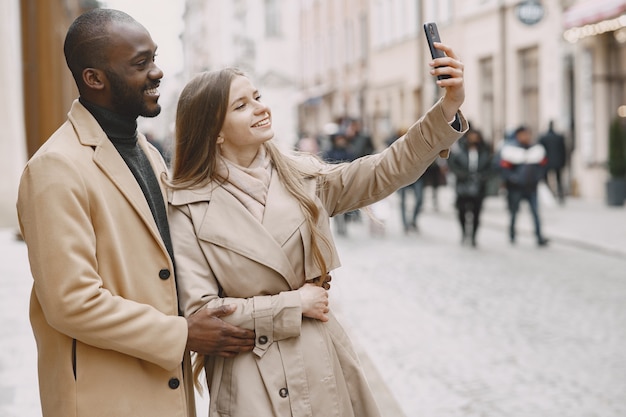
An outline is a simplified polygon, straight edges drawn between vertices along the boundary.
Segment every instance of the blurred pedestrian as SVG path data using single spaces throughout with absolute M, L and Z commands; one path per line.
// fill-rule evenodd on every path
M 554 130 L 554 123 L 551 119 L 548 130 L 539 139 L 539 143 L 545 147 L 547 158 L 547 165 L 544 179 L 547 185 L 555 196 L 557 197 L 560 204 L 564 204 L 565 196 L 562 180 L 562 171 L 566 164 L 566 149 L 565 138 L 562 134 L 558 133 Z M 556 193 L 553 186 L 551 176 L 556 184 Z
M 170 183 L 170 223 L 175 251 L 182 312 L 188 316 L 207 307 L 235 304 L 238 308 L 228 319 L 234 324 L 254 330 L 257 337 L 254 351 L 229 358 L 210 356 L 198 359 L 197 364 L 204 367 L 209 389 L 211 417 L 227 414 L 232 417 L 263 416 L 343 416 L 376 417 L 381 416 L 348 336 L 332 314 L 324 285 L 330 272 L 340 265 L 328 217 L 380 201 L 401 186 L 414 181 L 434 158 L 452 145 L 468 125 L 458 110 L 464 99 L 463 65 L 449 47 L 437 44 L 448 56 L 431 62 L 433 77 L 445 72 L 452 78 L 436 81 L 447 90 L 442 99 L 410 128 L 406 135 L 381 153 L 365 156 L 349 163 L 330 164 L 310 155 L 285 155 L 273 143 L 272 116 L 270 108 L 260 100 L 259 92 L 244 74 L 233 68 L 198 74 L 184 88 L 179 99 L 176 120 L 176 149 Z
M 319 144 L 316 138 L 308 135 L 303 135 L 296 143 L 295 149 L 300 152 L 304 152 L 316 155 L 320 152 Z
M 544 246 L 549 242 L 542 234 L 539 212 L 537 187 L 539 182 L 544 178 L 547 161 L 545 148 L 540 144 L 534 142 L 530 130 L 523 126 L 519 126 L 514 133 L 514 141 L 507 143 L 501 148 L 499 161 L 501 172 L 507 192 L 507 199 L 510 216 L 509 237 L 512 244 L 516 243 L 516 231 L 515 226 L 517 214 L 522 200 L 528 201 L 534 222 L 537 245 Z
M 421 211 L 423 200 L 423 196 L 424 180 L 422 176 L 413 183 L 399 189 L 398 192 L 400 195 L 400 210 L 404 233 L 408 234 L 412 232 L 419 232 L 417 221 L 418 216 Z M 408 214 L 408 194 L 412 194 L 413 204 L 413 209 Z
M 349 162 L 355 159 L 353 154 L 349 151 L 349 142 L 344 132 L 338 132 L 331 135 L 330 138 L 330 148 L 323 153 L 323 159 L 327 162 L 336 164 L 337 163 Z
M 414 232 L 419 232 L 417 221 L 418 216 L 421 210 L 423 199 L 423 192 L 424 182 L 423 175 L 414 182 L 406 186 L 402 187 L 397 191 L 400 198 L 399 207 L 404 233 L 407 234 Z M 387 147 L 389 146 L 396 140 L 404 135 L 407 129 L 399 129 L 386 140 Z M 411 210 L 409 210 L 408 199 L 413 199 L 413 206 Z M 412 198 L 408 196 L 412 194 Z
M 356 119 L 348 119 L 344 130 L 346 138 L 348 142 L 348 150 L 351 156 L 352 160 L 374 153 L 375 149 L 371 135 L 367 134 L 363 129 L 360 121 Z M 354 210 L 349 212 L 345 213 L 345 218 L 347 222 L 362 222 L 361 211 L 359 210 Z
M 348 142 L 348 148 L 353 160 L 361 157 L 367 155 L 374 153 L 375 149 L 372 138 L 370 135 L 363 131 L 361 121 L 352 118 L 348 123 L 345 129 L 345 136 Z
M 126 13 L 110 9 L 95 9 L 78 17 L 69 27 L 64 44 L 65 59 L 78 87 L 79 98 L 73 102 L 67 120 L 30 159 L 21 176 L 17 205 L 20 227 L 27 246 L 33 280 L 30 308 L 30 319 L 37 345 L 39 388 L 43 417 L 132 416 L 196 416 L 188 348 L 207 355 L 230 356 L 253 347 L 254 332 L 238 328 L 219 319 L 235 310 L 230 306 L 206 309 L 186 319 L 179 314 L 173 254 L 162 178 L 168 171 L 161 154 L 137 131 L 137 117 L 156 117 L 160 112 L 158 89 L 163 73 L 155 63 L 156 45 L 146 29 Z
M 330 148 L 323 153 L 323 157 L 324 161 L 334 164 L 348 162 L 354 160 L 353 154 L 349 151 L 349 144 L 348 140 L 343 132 L 339 132 L 330 135 Z M 355 211 L 351 211 L 345 213 L 339 214 L 333 217 L 333 221 L 337 234 L 341 236 L 347 236 L 347 224 L 351 217 L 355 216 Z
M 423 188 L 427 187 L 431 187 L 431 192 L 433 208 L 435 211 L 439 211 L 438 191 L 439 187 L 447 184 L 446 176 L 447 168 L 447 163 L 442 158 L 437 158 L 427 169 L 422 178 L 423 184 Z
M 453 147 L 448 162 L 448 167 L 455 176 L 456 207 L 462 235 L 462 244 L 469 240 L 473 247 L 477 246 L 476 240 L 483 203 L 486 193 L 487 182 L 490 178 L 492 171 L 492 158 L 489 146 L 485 143 L 481 132 L 471 128 L 457 143 L 457 146 Z M 468 217 L 471 217 L 471 231 L 468 227 Z

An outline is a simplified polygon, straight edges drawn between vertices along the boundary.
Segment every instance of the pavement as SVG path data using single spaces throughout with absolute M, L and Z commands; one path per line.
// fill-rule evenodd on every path
M 421 340 L 435 337 L 427 345 L 434 350 L 434 357 L 443 362 L 458 355 L 472 357 L 476 352 L 449 344 L 446 333 L 464 334 L 469 326 L 486 339 L 487 351 L 480 355 L 481 361 L 506 356 L 502 361 L 513 361 L 526 354 L 517 343 L 519 311 L 541 307 L 542 301 L 569 318 L 571 308 L 586 314 L 594 309 L 612 311 L 610 304 L 585 309 L 580 301 L 599 302 L 592 292 L 583 290 L 584 285 L 594 285 L 586 277 L 605 279 L 597 284 L 598 291 L 611 293 L 606 282 L 607 275 L 618 276 L 626 258 L 626 207 L 609 207 L 601 201 L 584 201 L 569 197 L 562 206 L 545 194 L 540 203 L 540 214 L 544 234 L 550 241 L 547 248 L 535 247 L 534 229 L 528 205 L 522 203 L 517 222 L 517 249 L 511 246 L 508 239 L 509 218 L 504 195 L 488 197 L 484 204 L 478 250 L 460 250 L 466 254 L 459 257 L 460 235 L 454 204 L 454 194 L 451 187 L 439 188 L 437 209 L 432 203 L 432 189 L 428 186 L 424 192 L 424 205 L 418 220 L 421 232 L 413 237 L 402 235 L 397 208 L 397 195 L 390 196 L 385 214 L 386 233 L 373 242 L 365 225 L 349 225 L 347 238 L 337 239 L 339 253 L 345 263 L 337 275 L 333 305 L 343 313 L 341 319 L 356 345 L 373 391 L 385 415 L 397 417 L 434 416 L 471 416 L 528 415 L 557 417 L 562 415 L 607 417 L 621 414 L 603 414 L 601 407 L 591 414 L 569 414 L 556 411 L 524 413 L 541 402 L 550 402 L 548 393 L 535 396 L 535 400 L 520 396 L 519 414 L 470 410 L 473 403 L 491 402 L 494 390 L 488 383 L 499 376 L 480 375 L 488 366 L 465 368 L 467 389 L 473 392 L 474 400 L 467 400 L 470 395 L 456 396 L 453 383 L 437 389 L 427 385 L 460 376 L 450 362 L 438 367 L 426 363 L 409 349 L 400 346 L 412 338 L 405 334 L 418 328 L 427 332 L 412 337 Z M 493 317 L 481 317 L 480 322 L 472 322 L 473 311 L 470 307 L 477 299 L 479 303 L 498 305 L 509 302 L 527 302 L 526 307 L 501 308 L 502 321 L 516 343 L 502 346 L 500 352 L 492 352 L 500 339 L 498 320 Z M 493 259 L 494 254 L 516 256 L 534 256 L 511 277 L 494 276 L 485 288 L 478 276 L 494 269 L 489 263 L 496 262 L 506 265 L 511 258 Z M 577 282 L 586 282 L 580 287 L 581 297 L 569 304 L 557 301 L 569 290 L 559 282 L 559 277 L 568 274 Z M 609 260 L 588 273 L 575 269 L 576 260 L 562 255 L 576 256 L 581 253 L 597 254 L 596 259 Z M 463 260 L 487 264 L 468 266 L 468 272 L 457 281 L 448 279 L 445 269 L 458 269 Z M 528 381 L 528 390 L 540 388 L 541 381 L 530 382 L 533 370 L 520 368 L 518 378 Z M 541 311 L 536 321 L 552 320 L 550 325 L 565 330 L 570 326 Z M 609 346 L 592 352 L 607 360 L 615 351 Z M 611 318 L 609 322 L 595 325 L 610 332 L 621 319 Z M 386 306 L 382 314 L 387 320 L 368 310 L 378 310 L 392 299 L 402 307 Z M 560 364 L 545 373 L 568 372 L 569 368 Z M 415 350 L 425 354 L 424 343 L 409 341 Z M 510 405 L 515 399 L 493 401 L 493 406 Z M 596 372 L 579 377 L 593 385 Z M 589 331 L 584 330 L 578 343 L 582 345 L 588 342 Z M 615 297 L 623 297 L 623 284 L 614 289 Z M 611 395 L 607 394 L 603 411 L 609 412 Z M 399 297 L 394 286 L 400 286 L 409 296 Z M 388 285 L 371 284 L 371 280 L 379 281 L 385 276 Z M 509 392 L 503 383 L 503 396 L 514 396 L 519 393 Z M 399 249 L 399 242 L 412 246 L 409 250 Z M 543 354 L 532 355 L 538 361 L 545 359 Z M 452 242 L 453 248 L 442 246 L 442 242 Z M 545 272 L 537 273 L 536 267 L 541 264 Z M 427 399 L 419 394 L 422 389 L 428 392 Z M 427 256 L 429 266 L 419 265 Z M 619 309 L 615 317 L 623 317 L 623 309 Z M 586 325 L 595 326 L 591 317 Z M 359 307 L 362 302 L 368 303 L 369 307 Z M 381 258 L 374 262 L 366 257 Z M 527 297 L 538 297 L 530 303 Z M 576 346 L 582 352 L 588 347 Z M 435 331 L 429 326 L 441 326 Z M 405 275 L 404 281 L 396 275 Z
M 28 303 L 31 281 L 25 244 L 16 238 L 16 230 L 0 228 L 0 417 L 40 417 L 36 370 L 36 349 L 28 318 Z M 553 199 L 545 198 L 540 202 L 542 223 L 545 236 L 553 243 L 575 247 L 622 259 L 626 259 L 626 207 L 609 207 L 602 201 L 585 201 L 574 198 L 567 198 L 564 205 L 559 205 Z M 396 417 L 404 416 L 394 397 L 380 376 L 379 371 L 364 351 L 356 346 L 374 392 L 385 415 Z M 486 198 L 482 221 L 482 228 L 502 230 L 503 244 L 507 244 L 508 216 L 503 196 L 495 196 Z M 456 222 L 453 204 L 453 193 L 450 187 L 440 188 L 438 195 L 439 207 L 437 215 L 451 222 Z M 518 236 L 531 238 L 534 234 L 528 207 L 523 203 L 517 224 Z M 425 206 L 429 207 L 430 189 L 425 190 Z

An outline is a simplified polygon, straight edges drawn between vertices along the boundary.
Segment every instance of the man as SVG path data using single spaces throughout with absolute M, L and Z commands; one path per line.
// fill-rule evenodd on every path
M 165 192 L 160 181 L 166 173 L 166 166 L 158 152 L 136 129 L 137 116 L 154 117 L 160 113 L 158 89 L 163 73 L 155 64 L 156 46 L 146 29 L 127 14 L 115 10 L 95 9 L 77 18 L 68 30 L 64 47 L 66 60 L 76 82 L 81 97 L 73 103 L 66 121 L 28 162 L 21 179 L 17 205 L 21 231 L 27 244 L 34 283 L 31 297 L 30 316 L 38 350 L 39 386 L 43 417 L 152 416 L 196 416 L 188 351 L 228 357 L 253 348 L 254 333 L 227 324 L 219 317 L 232 313 L 233 307 L 203 310 L 188 319 L 179 316 L 172 247 L 166 215 Z
M 528 201 L 533 217 L 537 242 L 540 247 L 547 245 L 548 240 L 543 237 L 541 230 L 541 225 L 538 210 L 537 185 L 544 176 L 547 161 L 545 149 L 541 144 L 533 144 L 532 136 L 529 129 L 521 125 L 514 131 L 514 140 L 504 145 L 501 150 L 499 163 L 507 191 L 508 206 L 510 214 L 510 222 L 509 235 L 512 245 L 516 240 L 516 232 L 515 228 L 516 216 L 522 200 Z
M 566 164 L 566 148 L 564 136 L 558 133 L 554 130 L 554 124 L 552 120 L 549 123 L 548 131 L 540 137 L 539 142 L 546 149 L 547 159 L 546 173 L 544 178 L 548 186 L 550 186 L 550 182 L 548 176 L 553 172 L 556 183 L 558 200 L 560 204 L 564 204 L 564 191 L 562 181 L 562 171 Z

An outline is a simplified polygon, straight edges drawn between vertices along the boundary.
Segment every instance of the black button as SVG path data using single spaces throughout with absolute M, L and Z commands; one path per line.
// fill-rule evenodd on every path
M 286 388 L 281 388 L 279 391 L 279 393 L 280 397 L 285 398 L 288 396 L 288 389 Z
M 163 280 L 165 280 L 169 278 L 170 276 L 170 271 L 167 269 L 161 269 L 159 272 L 159 277 Z
M 267 336 L 263 336 L 265 335 L 261 336 L 258 339 L 259 344 L 263 344 L 262 345 L 267 343 L 268 341 L 268 340 Z
M 180 386 L 180 382 L 178 378 L 171 378 L 168 382 L 168 386 L 172 389 L 176 389 Z

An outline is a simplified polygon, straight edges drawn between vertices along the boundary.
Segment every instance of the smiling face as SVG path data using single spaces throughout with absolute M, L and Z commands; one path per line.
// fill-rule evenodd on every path
M 261 96 L 258 91 L 247 77 L 239 75 L 233 78 L 230 89 L 226 116 L 217 141 L 221 146 L 221 152 L 223 156 L 233 162 L 242 166 L 249 166 L 256 155 L 259 148 L 263 143 L 273 138 L 274 134 L 271 121 L 271 109 L 260 101 Z
M 112 22 L 108 31 L 111 41 L 108 49 L 107 66 L 103 71 L 106 77 L 105 88 L 103 92 L 105 96 L 105 107 L 119 114 L 130 117 L 142 116 L 147 117 L 154 117 L 160 113 L 161 107 L 158 103 L 159 95 L 158 89 L 163 73 L 155 63 L 156 51 L 157 47 L 146 29 L 137 23 L 121 22 Z

